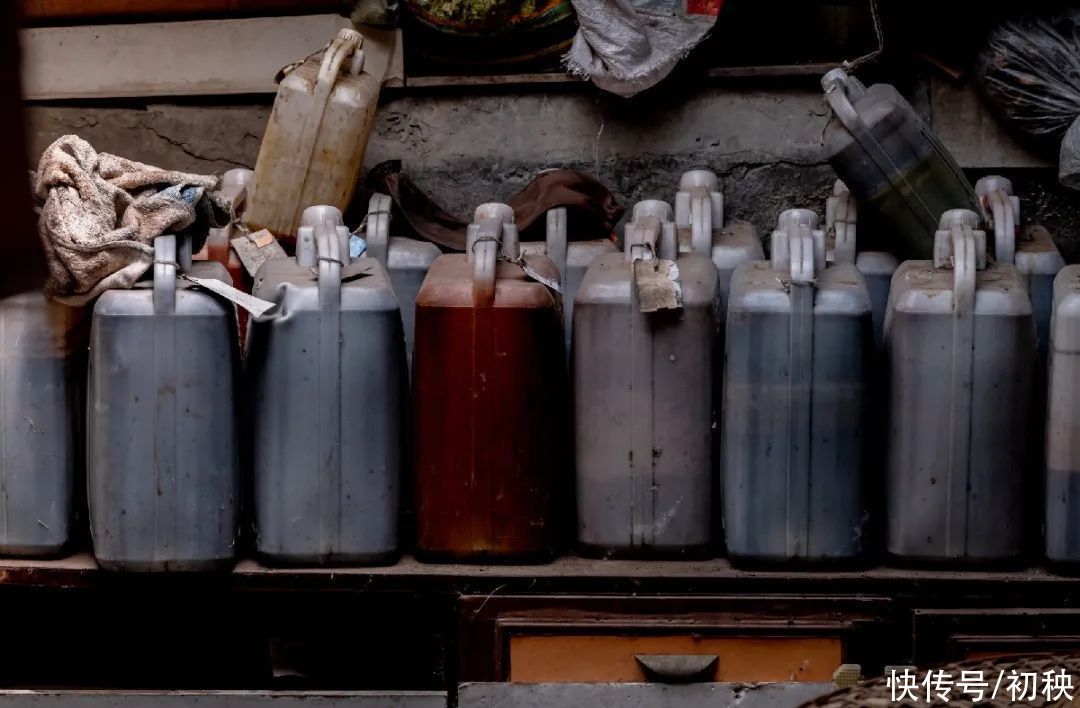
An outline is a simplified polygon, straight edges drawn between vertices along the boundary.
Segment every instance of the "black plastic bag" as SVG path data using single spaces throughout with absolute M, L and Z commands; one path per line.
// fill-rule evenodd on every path
M 978 58 L 976 72 L 979 83 L 985 95 L 1007 124 L 1034 148 L 1046 153 L 1056 152 L 1068 129 L 1080 115 L 1080 9 L 1073 8 L 1050 16 L 1036 16 L 1004 22 L 993 31 Z

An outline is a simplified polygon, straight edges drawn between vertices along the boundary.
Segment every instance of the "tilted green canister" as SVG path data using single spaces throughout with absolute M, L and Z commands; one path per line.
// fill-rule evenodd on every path
M 823 142 L 830 163 L 858 200 L 871 229 L 885 236 L 889 250 L 904 258 L 931 259 L 934 251 L 934 240 L 941 214 L 953 208 L 966 208 L 982 215 L 980 203 L 970 183 L 951 156 L 910 104 L 889 84 L 875 84 L 868 88 L 840 68 L 826 74 L 822 80 L 826 99 L 833 113 L 824 133 Z

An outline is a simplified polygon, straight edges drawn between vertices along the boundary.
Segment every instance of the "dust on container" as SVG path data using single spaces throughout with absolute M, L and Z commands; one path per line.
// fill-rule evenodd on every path
M 713 367 L 717 335 L 718 273 L 707 252 L 677 254 L 677 236 L 669 203 L 645 200 L 635 206 L 632 220 L 626 227 L 624 253 L 603 254 L 588 270 L 577 294 L 574 321 L 573 367 L 578 543 L 590 551 L 606 555 L 674 554 L 699 551 L 711 544 Z
M 164 234 L 155 239 L 155 262 L 151 280 L 140 281 L 133 290 L 107 290 L 96 303 L 92 320 L 88 401 L 88 503 L 95 558 L 104 568 L 126 571 L 198 571 L 231 565 L 235 553 L 239 483 L 237 430 L 234 394 L 238 356 L 235 311 L 231 304 L 178 279 L 178 271 L 194 277 L 230 282 L 226 269 L 216 262 L 191 263 L 190 240 Z
M 413 393 L 417 534 L 418 553 L 432 559 L 546 559 L 563 540 L 561 527 L 570 481 L 566 453 L 568 388 L 559 294 L 508 260 L 519 257 L 518 236 L 511 208 L 501 204 L 484 204 L 476 210 L 475 221 L 468 229 L 467 253 L 442 255 L 431 268 L 417 298 Z M 535 255 L 525 261 L 532 275 L 556 283 L 559 273 L 549 258 Z
M 1021 554 L 1025 533 L 1025 489 L 1031 485 L 1028 435 L 1036 345 L 1032 307 L 1015 266 L 987 259 L 985 232 L 978 230 L 979 216 L 970 210 L 952 210 L 942 215 L 933 261 L 906 261 L 895 274 L 886 321 L 885 343 L 890 395 L 887 461 L 887 550 L 895 557 L 922 562 L 949 561 L 991 562 L 1011 560 Z
M 1080 398 L 1077 394 L 1080 383 L 1080 265 L 1070 265 L 1061 270 L 1054 282 L 1053 312 L 1049 361 L 1049 382 L 1046 424 L 1045 552 L 1048 559 L 1056 563 L 1080 564 Z
M 271 562 L 294 564 L 371 563 L 392 559 L 397 553 L 400 482 L 403 465 L 403 422 L 407 384 L 401 318 L 389 275 L 376 258 L 349 259 L 349 234 L 336 207 L 318 206 L 306 209 L 298 236 L 296 258 L 271 259 L 258 270 L 254 294 L 278 305 L 252 322 L 246 361 L 253 434 L 252 459 L 256 550 Z
M 344 209 L 354 193 L 370 134 L 380 89 L 379 79 L 364 71 L 365 56 L 361 48 L 363 35 L 351 29 L 342 29 L 323 53 L 308 59 L 281 80 L 256 163 L 253 191 L 246 218 L 252 230 L 265 228 L 280 236 L 293 237 L 300 225 L 303 209 L 314 204 L 324 204 Z
M 871 302 L 875 344 L 879 349 L 882 344 L 885 315 L 892 278 L 900 263 L 895 256 L 886 251 L 865 250 L 859 251 L 856 247 L 857 240 L 856 236 L 858 216 L 855 199 L 841 179 L 834 183 L 833 195 L 826 199 L 826 263 L 853 263 L 864 277 Z
M 934 237 L 940 216 L 946 210 L 961 207 L 979 212 L 979 201 L 969 182 L 952 157 L 909 103 L 890 84 L 875 84 L 868 88 L 840 68 L 824 74 L 822 85 L 833 116 L 826 127 L 823 140 L 826 153 L 833 168 L 858 199 L 868 226 L 886 237 L 894 253 L 910 258 L 929 258 L 933 255 Z
M 609 239 L 598 239 L 569 241 L 567 211 L 566 207 L 557 207 L 548 210 L 545 215 L 546 223 L 546 239 L 542 242 L 522 242 L 521 253 L 526 256 L 545 255 L 551 259 L 559 271 L 562 285 L 562 296 L 566 353 L 570 357 L 574 304 L 575 298 L 588 268 L 599 256 L 618 252 L 615 243 Z
M 709 170 L 692 170 L 682 174 L 675 202 L 675 219 L 680 253 L 701 252 L 709 254 L 719 272 L 719 279 L 723 304 L 728 301 L 731 278 L 736 268 L 744 263 L 765 259 L 761 241 L 752 225 L 744 221 L 724 222 L 724 203 L 717 176 Z
M 82 458 L 82 446 L 78 444 L 82 381 L 85 376 L 85 340 L 82 336 L 82 310 L 53 302 L 38 290 L 0 299 L 0 555 L 28 557 L 54 556 L 63 552 L 71 541 L 75 478 Z
M 1065 261 L 1045 227 L 1036 225 L 1021 227 L 1019 198 L 1014 196 L 1011 181 L 1001 176 L 985 176 L 976 183 L 976 192 L 981 200 L 988 223 L 993 230 L 994 257 L 1000 262 L 1013 263 L 1030 296 L 1036 325 L 1040 361 L 1044 362 L 1048 352 L 1055 277 L 1065 266 Z
M 422 284 L 432 264 L 442 253 L 436 244 L 409 238 L 390 236 L 391 198 L 386 194 L 374 193 L 370 199 L 365 225 L 366 255 L 378 261 L 388 273 L 400 307 L 400 313 L 404 331 L 405 350 L 411 363 L 414 342 L 416 298 Z
M 771 241 L 771 260 L 744 264 L 733 275 L 727 321 L 723 419 L 721 440 L 723 516 L 728 552 L 733 559 L 760 562 L 836 562 L 855 559 L 863 552 L 867 515 L 863 481 L 871 375 L 870 356 L 873 350 L 871 305 L 864 279 L 851 262 L 825 267 L 824 232 L 818 229 L 818 216 L 808 209 L 783 211 Z

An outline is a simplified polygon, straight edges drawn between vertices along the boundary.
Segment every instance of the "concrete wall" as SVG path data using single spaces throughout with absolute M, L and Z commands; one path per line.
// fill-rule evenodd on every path
M 728 214 L 751 221 L 766 234 L 780 209 L 801 204 L 820 209 L 835 177 L 820 151 L 821 134 L 829 114 L 813 83 L 803 88 L 737 88 L 709 87 L 694 91 L 658 93 L 629 103 L 603 94 L 588 86 L 552 87 L 539 91 L 430 91 L 426 93 L 389 93 L 379 110 L 366 161 L 368 165 L 399 157 L 414 180 L 451 211 L 467 216 L 479 202 L 505 198 L 526 184 L 539 169 L 566 165 L 596 173 L 627 206 L 647 196 L 671 199 L 681 171 L 704 166 L 721 176 Z M 98 148 L 162 166 L 210 173 L 255 163 L 272 96 L 242 105 L 191 102 L 186 104 L 34 105 L 28 112 L 31 160 L 51 141 L 66 132 L 79 133 Z M 947 141 L 966 167 L 1009 166 L 1023 197 L 1030 200 L 1027 216 L 1047 216 L 1048 225 L 1058 233 L 1069 255 L 1080 260 L 1080 243 L 1072 235 L 1080 221 L 1072 196 L 1056 186 L 1052 170 L 1004 136 L 971 93 L 934 86 L 924 100 Z

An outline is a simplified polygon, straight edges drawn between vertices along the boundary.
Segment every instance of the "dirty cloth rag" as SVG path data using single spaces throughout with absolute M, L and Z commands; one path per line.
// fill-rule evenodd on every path
M 105 153 L 98 153 L 89 143 L 73 134 L 59 138 L 42 153 L 34 181 L 35 195 L 43 203 L 38 227 L 49 264 L 45 293 L 59 302 L 76 306 L 83 305 L 107 289 L 132 287 L 154 262 L 154 237 L 167 233 L 205 234 L 208 226 L 223 227 L 228 223 L 228 208 L 209 192 L 218 185 L 218 177 L 166 170 Z
M 567 239 L 573 241 L 611 238 L 612 232 L 624 211 L 608 188 L 593 176 L 572 169 L 550 169 L 542 172 L 520 191 L 505 202 L 513 209 L 522 241 L 543 241 L 546 235 L 545 216 L 549 208 L 567 207 Z M 389 195 L 393 205 L 395 229 L 403 235 L 413 236 L 436 244 L 447 250 L 464 251 L 466 242 L 468 221 L 449 213 L 423 192 L 402 170 L 401 160 L 390 160 L 375 166 L 367 175 L 366 188 L 369 193 L 377 192 Z
M 571 0 L 578 17 L 579 28 L 565 60 L 568 72 L 588 78 L 601 89 L 626 97 L 632 96 L 656 84 L 666 77 L 683 58 L 702 41 L 715 24 L 720 3 L 677 0 Z

